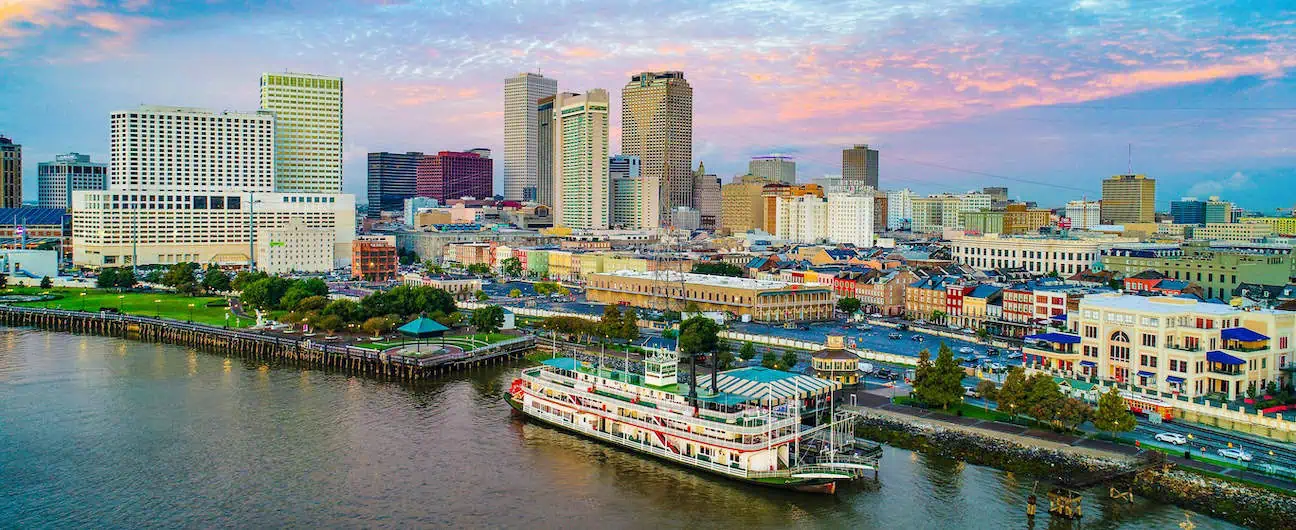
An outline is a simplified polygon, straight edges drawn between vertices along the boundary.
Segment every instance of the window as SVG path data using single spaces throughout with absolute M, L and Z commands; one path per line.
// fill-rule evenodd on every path
M 1116 361 L 1128 362 L 1130 358 L 1130 351 L 1129 347 L 1112 345 L 1110 348 L 1109 356 L 1111 360 Z
M 1111 335 L 1110 340 L 1114 342 L 1123 343 L 1129 343 L 1130 341 L 1128 335 L 1121 331 L 1116 331 Z
M 1093 326 L 1085 326 L 1084 331 L 1084 336 L 1087 338 L 1097 338 L 1097 328 Z
M 1156 347 L 1157 343 L 1157 336 L 1150 334 L 1142 334 L 1142 345 L 1146 347 Z

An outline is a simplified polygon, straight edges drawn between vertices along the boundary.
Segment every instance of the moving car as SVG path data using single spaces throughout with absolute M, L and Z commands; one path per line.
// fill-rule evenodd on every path
M 1155 435 L 1154 439 L 1161 442 L 1177 445 L 1183 445 L 1187 443 L 1187 439 L 1183 434 L 1164 432 Z
M 965 354 L 969 354 L 974 353 L 974 349 L 970 347 L 964 346 L 959 349 L 959 353 Z
M 1253 458 L 1251 454 L 1240 448 L 1225 448 L 1217 451 L 1218 455 L 1223 457 L 1237 460 L 1245 462 L 1250 462 Z
M 883 379 L 888 380 L 894 381 L 898 378 L 898 374 L 891 370 L 883 368 L 884 369 L 880 369 L 876 372 L 876 376 Z

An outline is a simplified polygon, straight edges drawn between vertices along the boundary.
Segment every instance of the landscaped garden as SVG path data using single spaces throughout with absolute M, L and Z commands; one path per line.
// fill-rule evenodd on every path
M 66 310 L 98 312 L 102 309 L 119 311 L 123 314 L 164 318 L 215 325 L 225 325 L 228 309 L 226 298 L 217 296 L 192 296 L 167 292 L 148 292 L 62 288 L 15 287 L 5 289 L 4 294 L 40 296 L 46 294 L 54 298 L 49 300 L 11 303 L 16 306 L 43 307 Z M 255 324 L 247 319 L 237 319 L 231 315 L 227 323 L 232 327 Z

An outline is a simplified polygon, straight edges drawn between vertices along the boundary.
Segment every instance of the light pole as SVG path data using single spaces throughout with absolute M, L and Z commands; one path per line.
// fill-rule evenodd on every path
M 81 292 L 80 295 L 80 300 L 79 311 L 84 311 L 84 297 L 85 297 L 87 293 L 85 292 Z
M 191 324 L 193 321 L 193 312 L 195 304 L 193 303 L 189 303 L 188 306 L 189 316 L 188 320 Z
M 155 318 L 159 318 L 160 320 L 160 305 L 159 305 L 161 301 L 160 299 L 156 299 L 154 300 L 155 308 Z
M 119 295 L 118 297 L 119 301 L 119 305 L 118 310 L 119 314 L 121 314 L 123 310 L 124 298 L 126 297 L 123 295 Z

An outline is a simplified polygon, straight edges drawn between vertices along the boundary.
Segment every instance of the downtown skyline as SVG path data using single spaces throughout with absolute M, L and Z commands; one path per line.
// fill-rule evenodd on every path
M 744 172 L 751 156 L 779 152 L 795 156 L 799 181 L 840 172 L 840 150 L 860 142 L 881 150 L 881 188 L 907 187 L 923 193 L 1007 186 L 1012 197 L 1060 207 L 1067 199 L 1098 198 L 1103 178 L 1127 171 L 1126 146 L 1133 145 L 1133 171 L 1158 179 L 1157 209 L 1182 196 L 1220 196 L 1262 212 L 1291 205 L 1289 198 L 1262 191 L 1296 179 L 1296 152 L 1289 140 L 1296 92 L 1296 12 L 1222 12 L 1206 3 L 1151 3 L 1129 8 L 1121 2 L 1082 1 L 1039 10 L 1018 2 L 935 2 L 906 6 L 866 2 L 591 4 L 588 17 L 572 22 L 558 6 L 538 2 L 508 9 L 479 3 L 363 2 L 320 6 L 123 2 L 31 0 L 0 13 L 0 131 L 24 146 L 24 198 L 35 198 L 36 164 L 72 150 L 107 159 L 109 113 L 143 103 L 254 110 L 258 102 L 243 89 L 248 77 L 287 69 L 345 78 L 344 191 L 364 196 L 366 152 L 437 151 L 478 144 L 503 155 L 503 78 L 538 69 L 568 92 L 605 86 L 614 102 L 628 76 L 647 70 L 683 70 L 694 88 L 694 160 L 725 179 Z M 621 153 L 619 105 L 612 105 L 610 151 Z M 633 21 L 652 19 L 680 28 L 676 34 L 655 32 Z M 502 193 L 502 166 L 495 164 L 495 191 Z M 1065 183 L 1063 188 L 1028 182 Z

